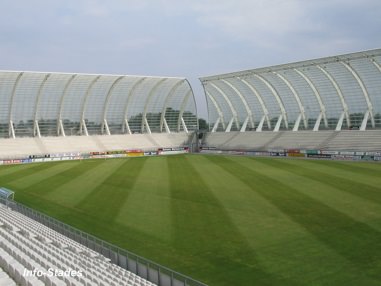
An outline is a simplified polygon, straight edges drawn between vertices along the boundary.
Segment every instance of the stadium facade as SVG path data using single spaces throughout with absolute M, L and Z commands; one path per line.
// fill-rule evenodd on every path
M 131 76 L 123 75 L 75 74 L 61 73 L 0 71 L 0 138 L 36 137 L 53 136 L 126 134 L 160 132 L 191 132 L 197 129 L 197 114 L 194 96 L 188 81 L 184 78 Z
M 274 66 L 219 75 L 200 78 L 204 88 L 207 101 L 210 127 L 210 131 L 244 131 L 253 130 L 257 131 L 302 130 L 329 130 L 358 129 L 362 131 L 381 127 L 381 49 L 374 50 Z

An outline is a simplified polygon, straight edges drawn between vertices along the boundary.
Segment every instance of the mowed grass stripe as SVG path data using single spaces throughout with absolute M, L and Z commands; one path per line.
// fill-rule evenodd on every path
M 352 162 L 352 164 L 345 164 L 346 162 L 340 162 L 324 160 L 302 160 L 299 164 L 294 161 L 296 160 L 287 160 L 287 162 L 291 164 L 295 164 L 299 166 L 303 166 L 308 169 L 315 170 L 331 175 L 333 174 L 338 177 L 343 178 L 349 181 L 360 182 L 365 185 L 376 188 L 381 188 L 380 184 L 381 180 L 381 164 L 373 164 L 380 167 L 378 172 L 374 169 L 370 170 L 359 167 L 356 166 L 356 162 Z
M 79 176 L 74 176 L 64 183 L 56 187 L 54 191 L 46 194 L 46 199 L 53 201 L 67 207 L 75 207 L 90 193 L 107 179 L 107 177 L 113 174 L 125 161 L 123 160 L 116 159 L 114 160 L 90 160 L 81 162 L 83 170 Z
M 367 200 L 381 204 L 381 176 L 377 178 L 372 178 L 372 185 L 366 184 L 366 176 L 358 176 L 349 172 L 343 175 L 340 169 L 336 171 L 330 167 L 331 161 L 325 161 L 324 165 L 314 163 L 314 161 L 303 161 L 298 164 L 293 160 L 282 160 L 277 159 L 273 160 L 263 160 L 264 163 L 273 164 L 278 164 L 279 168 L 284 168 L 297 174 L 305 177 L 311 180 L 323 183 L 332 187 L 354 195 Z
M 134 186 L 137 178 L 147 159 L 147 157 L 139 158 L 120 160 L 112 171 L 108 173 L 98 185 L 93 187 L 91 191 L 76 204 L 76 207 L 86 211 L 90 214 L 94 215 L 101 214 L 100 219 L 107 223 L 113 224 L 128 197 L 130 192 Z
M 170 192 L 167 163 L 167 157 L 162 158 L 158 157 L 148 157 L 136 177 L 135 183 L 131 187 L 129 191 L 128 199 L 125 201 L 118 214 L 115 220 L 120 224 L 128 226 L 164 241 L 167 243 L 171 243 L 171 230 L 172 224 L 170 210 Z M 138 159 L 130 161 L 130 164 L 136 164 Z
M 327 206 L 303 194 L 297 190 L 289 187 L 284 184 L 275 177 L 268 177 L 265 172 L 255 171 L 239 164 L 225 157 L 222 163 L 220 159 L 220 164 L 222 167 L 235 173 L 238 178 L 250 184 L 251 180 L 250 175 L 257 174 L 255 181 L 255 190 L 270 201 L 293 220 L 301 225 L 323 243 L 348 260 L 358 269 L 358 273 L 365 279 L 365 275 L 367 275 L 366 281 L 372 284 L 381 279 L 381 274 L 377 266 L 381 264 L 381 233 L 362 223 L 358 222 Z M 271 160 L 260 161 L 266 163 L 275 168 L 281 168 L 277 161 Z M 216 157 L 208 157 L 213 161 Z
M 205 177 L 205 181 L 223 206 L 234 224 L 239 230 L 255 253 L 258 264 L 269 273 L 279 277 L 283 277 L 292 284 L 298 284 L 299 277 L 303 275 L 303 283 L 307 284 L 321 277 L 321 272 L 334 271 L 341 268 L 346 261 L 323 244 L 298 224 L 294 222 L 277 208 L 261 196 L 252 190 L 252 188 L 238 179 L 234 175 L 202 156 L 193 156 L 190 161 L 201 177 Z M 254 285 L 261 285 L 253 274 L 252 279 Z M 316 261 L 326 261 L 325 265 L 320 264 L 317 272 Z M 245 159 L 241 157 L 235 157 L 239 162 Z M 255 177 L 252 175 L 252 182 L 255 183 Z M 247 161 L 252 165 L 252 161 Z
M 50 186 L 43 187 L 44 181 L 49 180 L 47 181 L 55 182 L 59 181 L 60 174 L 74 167 L 80 163 L 78 162 L 65 162 L 52 165 L 51 168 L 47 169 L 19 178 L 7 183 L 16 190 L 32 188 L 36 187 L 39 191 L 48 190 L 52 190 Z M 67 180 L 69 178 L 64 178 Z
M 291 281 L 265 271 L 257 261 L 255 253 L 227 214 L 224 208 L 215 197 L 203 179 L 185 156 L 174 156 L 167 159 L 170 178 L 172 199 L 171 204 L 171 209 L 174 225 L 173 248 L 188 252 L 189 257 L 196 256 L 204 260 L 206 264 L 210 264 L 210 268 L 201 269 L 185 256 L 181 269 L 187 270 L 198 271 L 198 277 L 202 277 L 205 282 L 212 282 L 216 285 L 298 285 L 297 281 Z
M 34 163 L 32 164 L 25 165 L 29 168 L 24 168 L 15 172 L 8 174 L 2 175 L 1 171 L 0 174 L 0 183 L 1 185 L 5 185 L 9 182 L 16 180 L 29 175 L 33 175 L 38 172 L 42 172 L 47 169 L 52 168 L 56 165 L 55 163 L 51 163 L 43 164 Z M 0 165 L 1 169 L 9 167 L 7 166 L 1 166 Z
M 12 173 L 16 173 L 26 169 L 28 169 L 34 166 L 36 166 L 39 164 L 19 164 L 17 165 L 1 165 L 0 168 L 0 182 L 3 176 L 4 177 L 5 177 L 12 174 Z
M 377 162 L 356 162 L 356 163 L 348 161 L 328 161 L 330 162 L 328 165 L 326 160 L 308 160 L 308 162 L 314 163 L 314 164 L 322 166 L 328 166 L 333 167 L 337 170 L 345 170 L 351 172 L 351 173 L 360 174 L 367 176 L 372 176 L 378 178 L 380 177 L 381 168 L 381 164 Z
M 297 160 L 277 159 L 262 159 L 257 160 L 253 158 L 239 159 L 239 160 L 232 158 L 231 159 L 251 169 L 263 172 L 265 172 L 267 176 L 276 178 L 277 180 L 290 187 L 296 189 L 306 195 L 341 212 L 355 220 L 366 224 L 378 231 L 381 231 L 381 223 L 380 219 L 381 211 L 381 205 L 359 197 L 347 192 L 340 190 L 322 182 L 312 180 L 309 178 L 293 172 L 293 168 L 289 168 L 286 166 L 280 167 L 278 163 L 292 163 Z M 270 165 L 263 163 L 267 160 L 274 160 L 279 168 L 274 168 Z M 299 168 L 304 170 L 306 172 L 309 170 L 304 167 L 304 164 L 300 164 Z M 313 169 L 308 172 L 314 173 Z

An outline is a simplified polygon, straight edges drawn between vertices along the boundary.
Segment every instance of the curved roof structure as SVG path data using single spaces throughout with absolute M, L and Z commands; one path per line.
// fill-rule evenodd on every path
M 336 130 L 357 128 L 363 130 L 381 127 L 381 49 L 374 50 L 312 60 L 244 71 L 200 78 L 203 85 L 208 106 L 209 119 L 211 131 L 228 131 L 238 130 L 242 131 L 253 130 L 257 131 L 286 129 L 295 131 L 303 129 L 308 130 L 334 129 Z
M 197 129 L 197 114 L 194 96 L 188 81 L 184 78 L 135 76 L 121 75 L 108 75 L 30 72 L 0 71 L 0 138 L 38 136 L 57 136 L 80 135 L 137 133 L 193 131 Z

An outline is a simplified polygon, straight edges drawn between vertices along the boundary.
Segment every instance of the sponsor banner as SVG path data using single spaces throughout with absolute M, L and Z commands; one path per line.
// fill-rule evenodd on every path
M 336 155 L 340 154 L 339 153 L 338 151 L 331 151 L 324 150 L 320 151 L 321 154 Z
M 128 151 L 127 154 L 128 157 L 135 157 L 144 156 L 144 152 L 140 152 L 142 151 L 138 152 L 134 151 L 135 152 Z
M 300 153 L 300 150 L 298 149 L 289 149 L 285 151 L 288 153 Z
M 206 150 L 202 149 L 204 150 L 200 150 L 200 153 L 207 154 L 220 154 L 224 153 L 220 150 Z
M 270 156 L 276 156 L 285 157 L 286 155 L 286 153 L 282 152 L 270 152 Z
M 377 161 L 381 161 L 381 156 L 374 156 L 374 160 Z
M 307 154 L 307 157 L 310 158 L 328 159 L 331 159 L 332 157 L 332 155 L 330 154 Z
M 158 154 L 157 151 L 151 151 L 147 152 L 144 152 L 144 156 L 154 156 Z
M 355 152 L 345 151 L 340 151 L 340 153 L 338 154 L 343 155 L 347 155 L 351 156 L 355 155 Z
M 361 160 L 361 156 L 349 155 L 343 155 L 339 154 L 341 155 L 333 155 L 332 158 L 342 160 Z
M 305 157 L 305 154 L 301 153 L 287 153 L 287 156 L 290 157 Z
M 320 154 L 320 150 L 306 150 L 306 154 Z
M 177 151 L 164 151 L 158 152 L 158 155 L 171 155 L 182 154 L 189 153 L 189 151 L 187 150 L 179 150 Z

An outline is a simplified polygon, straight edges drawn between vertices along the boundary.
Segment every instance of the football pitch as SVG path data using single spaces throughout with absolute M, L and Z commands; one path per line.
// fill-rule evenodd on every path
M 381 285 L 381 163 L 305 160 L 203 155 L 167 156 L 100 160 L 72 161 L 24 165 L 0 166 L 0 185 L 15 191 L 16 200 L 128 250 L 210 285 Z

